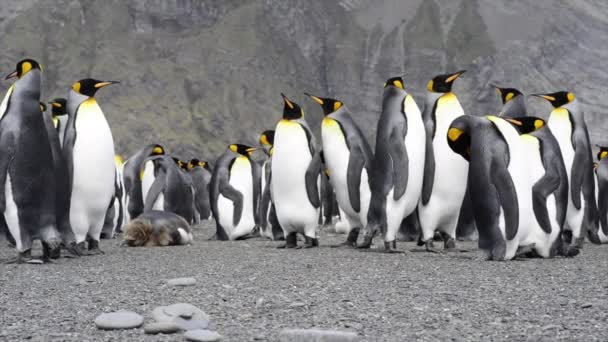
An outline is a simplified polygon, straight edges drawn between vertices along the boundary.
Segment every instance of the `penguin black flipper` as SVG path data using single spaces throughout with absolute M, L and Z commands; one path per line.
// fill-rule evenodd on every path
M 321 163 L 322 165 L 320 154 L 319 152 L 315 152 L 312 157 L 312 159 L 306 171 L 305 176 L 305 182 L 308 198 L 310 202 L 314 208 L 319 208 L 321 203 L 320 202 L 318 184 L 318 177 L 321 171 Z
M 72 193 L 73 179 L 73 167 L 74 163 L 73 148 L 77 137 L 77 133 L 75 127 L 75 117 L 70 116 L 64 134 L 63 147 L 62 145 L 68 176 L 68 186 L 67 193 L 70 194 Z M 69 196 L 70 200 L 67 202 L 71 202 L 71 197 L 71 196 Z M 71 203 L 68 203 L 69 204 L 71 207 Z
M 349 160 L 347 170 L 347 185 L 349 197 L 350 202 L 353 209 L 356 213 L 360 213 L 360 191 L 361 175 L 363 168 L 365 164 L 363 153 L 359 145 L 351 146 Z
M 156 201 L 160 194 L 164 191 L 165 185 L 165 174 L 161 170 L 157 175 L 153 183 L 148 191 L 145 201 L 144 212 L 148 212 L 153 210 L 153 207 Z
M 253 160 L 249 159 L 251 165 L 253 185 L 253 199 L 254 221 L 256 225 L 260 225 L 261 218 L 259 209 L 259 205 L 261 194 L 261 168 L 259 164 Z
M 394 188 L 393 197 L 395 201 L 402 197 L 406 190 L 409 175 L 408 174 L 409 161 L 407 151 L 403 142 L 406 131 L 405 127 L 395 127 L 391 135 L 389 152 L 393 165 L 393 174 Z
M 271 205 L 270 187 L 267 185 L 264 190 L 261 197 L 259 209 L 259 213 L 258 213 L 260 221 L 259 223 L 262 227 L 266 227 L 268 224 L 268 215 L 265 213 L 268 213 L 268 210 Z M 267 177 L 267 183 L 265 184 L 269 184 L 268 181 L 270 180 L 270 176 Z
M 492 182 L 496 188 L 504 215 L 506 240 L 511 240 L 516 236 L 518 229 L 519 215 L 517 194 L 514 185 L 507 168 L 506 165 L 497 165 L 497 161 L 493 160 L 491 169 L 493 170 L 492 175 L 493 175 Z
M 582 149 L 577 149 L 573 160 L 571 172 L 571 178 L 570 180 L 571 184 L 570 188 L 572 201 L 575 208 L 578 210 L 581 208 L 581 193 L 583 185 L 583 180 L 585 175 L 585 169 L 589 166 L 584 164 L 585 156 L 584 157 L 585 151 Z
M 599 219 L 602 231 L 606 235 L 608 235 L 608 196 L 606 196 L 608 189 L 608 168 L 599 166 L 597 171 L 599 176 L 597 177 L 598 183 L 598 210 L 600 215 Z
M 7 132 L 0 135 L 0 183 L 3 187 L 6 183 L 7 176 L 11 159 L 9 157 L 13 155 L 14 152 L 12 151 L 14 144 L 14 136 L 12 132 Z M 6 201 L 4 187 L 0 193 L 0 213 L 4 213 L 6 206 Z M 8 231 L 8 225 L 7 228 Z
M 537 220 L 542 230 L 548 234 L 551 234 L 551 224 L 546 204 L 548 196 L 554 193 L 560 187 L 560 180 L 559 175 L 550 173 L 551 169 L 547 169 L 545 175 L 535 183 L 532 189 L 533 209 Z
M 243 196 L 240 191 L 236 189 L 226 181 L 220 184 L 220 193 L 226 198 L 233 202 L 233 225 L 236 227 L 239 223 L 242 215 L 243 207 Z
M 428 204 L 432 192 L 434 180 L 435 166 L 435 162 L 433 144 L 433 139 L 435 128 L 435 124 L 433 119 L 428 117 L 430 115 L 434 115 L 434 107 L 431 113 L 426 113 L 428 108 L 425 108 L 425 116 L 426 142 L 424 173 L 421 200 L 424 205 Z

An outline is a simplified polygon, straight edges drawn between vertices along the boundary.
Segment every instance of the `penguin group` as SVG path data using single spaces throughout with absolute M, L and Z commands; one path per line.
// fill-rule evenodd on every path
M 170 155 L 158 142 L 146 145 L 126 160 L 116 153 L 112 131 L 95 97 L 97 90 L 119 82 L 85 78 L 73 83 L 66 98 L 40 102 L 43 66 L 32 59 L 23 59 L 6 79 L 15 79 L 0 105 L 0 182 L 4 187 L 0 197 L 0 226 L 18 252 L 13 262 L 42 263 L 61 256 L 72 257 L 101 254 L 100 240 L 122 233 L 125 246 L 160 246 L 189 244 L 193 241 L 192 226 L 205 221 L 215 221 L 215 240 L 227 241 L 257 237 L 282 242 L 278 248 L 318 248 L 320 226 L 346 234 L 344 242 L 331 247 L 370 248 L 378 235 L 383 246 L 376 249 L 389 253 L 402 253 L 396 246 L 405 229 L 417 235 L 418 245 L 433 253 L 458 252 L 459 232 L 475 230 L 480 251 L 490 260 L 508 260 L 517 257 L 572 257 L 579 253 L 585 238 L 595 244 L 608 243 L 608 147 L 600 147 L 595 164 L 584 114 L 574 93 L 566 91 L 531 95 L 549 103 L 552 107 L 547 120 L 528 114 L 525 95 L 517 89 L 494 86 L 504 106 L 494 114 L 480 116 L 466 113 L 452 87 L 465 71 L 437 75 L 429 80 L 422 111 L 401 76 L 391 77 L 384 84 L 373 148 L 345 102 L 330 97 L 304 93 L 306 99 L 319 106 L 323 115 L 320 132 L 313 132 L 300 105 L 282 93 L 282 115 L 273 127 L 262 132 L 256 143 L 232 142 L 212 163 L 198 157 L 185 161 Z M 42 243 L 42 258 L 33 258 L 31 252 L 34 239 Z M 434 246 L 443 241 L 443 250 Z

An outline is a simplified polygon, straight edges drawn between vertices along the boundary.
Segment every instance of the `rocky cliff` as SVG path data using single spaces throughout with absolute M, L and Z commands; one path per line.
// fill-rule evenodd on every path
M 118 152 L 129 155 L 145 142 L 160 142 L 182 158 L 198 157 L 211 159 L 229 143 L 239 141 L 253 143 L 261 130 L 273 127 L 281 115 L 282 105 L 279 93 L 284 92 L 302 105 L 312 126 L 318 128 L 321 117 L 320 108 L 302 95 L 303 91 L 343 99 L 372 140 L 378 115 L 384 79 L 399 74 L 405 75 L 406 85 L 422 107 L 426 82 L 436 74 L 461 69 L 469 70 L 457 83 L 455 90 L 467 112 L 478 115 L 496 112 L 501 103 L 489 83 L 517 87 L 527 93 L 572 90 L 583 103 L 593 142 L 608 144 L 603 132 L 608 126 L 604 111 L 608 98 L 604 96 L 608 77 L 605 60 L 608 55 L 608 3 L 601 0 L 557 1 L 549 0 L 505 1 L 479 0 L 351 0 L 329 1 L 279 0 L 250 1 L 230 0 L 124 0 L 56 0 L 22 0 L 4 3 L 0 9 L 0 71 L 8 74 L 23 56 L 35 57 L 45 65 L 44 97 L 65 96 L 74 80 L 87 77 L 122 81 L 120 85 L 109 87 L 99 92 L 99 101 L 113 129 Z M 538 116 L 546 117 L 550 108 L 548 104 L 532 98 L 527 102 Z M 5 81 L 0 87 L 3 92 L 10 85 Z

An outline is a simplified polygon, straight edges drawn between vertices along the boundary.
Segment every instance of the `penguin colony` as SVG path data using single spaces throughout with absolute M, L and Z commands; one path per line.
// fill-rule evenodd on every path
M 402 77 L 390 77 L 384 85 L 374 150 L 342 101 L 305 93 L 323 112 L 319 142 L 305 119 L 301 106 L 283 94 L 283 115 L 274 128 L 261 133 L 258 146 L 231 143 L 213 164 L 196 158 L 186 162 L 169 156 L 160 144 L 149 144 L 126 160 L 116 154 L 111 129 L 94 95 L 101 89 L 119 82 L 86 78 L 73 83 L 66 98 L 55 98 L 47 103 L 40 102 L 43 67 L 33 59 L 23 59 L 6 79 L 15 79 L 0 105 L 0 182 L 5 190 L 0 192 L 0 227 L 18 252 L 13 262 L 42 263 L 61 256 L 72 257 L 102 253 L 98 240 L 122 233 L 126 246 L 158 246 L 188 244 L 194 239 L 190 225 L 213 219 L 216 225 L 215 240 L 238 240 L 256 236 L 284 242 L 279 248 L 315 247 L 319 247 L 318 226 L 332 226 L 334 216 L 341 216 L 334 229 L 346 233 L 345 247 L 370 248 L 376 235 L 382 239 L 384 252 L 395 253 L 398 236 L 405 230 L 417 232 L 418 244 L 430 252 L 457 251 L 457 232 L 468 236 L 476 225 L 479 249 L 491 260 L 507 260 L 520 256 L 530 257 L 577 256 L 585 238 L 596 244 L 608 243 L 608 147 L 599 146 L 598 161 L 594 163 L 584 115 L 574 94 L 566 91 L 532 95 L 548 102 L 553 108 L 546 121 L 528 114 L 524 96 L 518 89 L 495 87 L 504 105 L 496 115 L 476 116 L 465 113 L 452 87 L 465 71 L 434 76 L 428 83 L 425 107 L 422 111 L 407 89 Z M 31 252 L 33 240 L 42 242 L 42 258 L 33 258 Z M 443 241 L 443 250 L 435 248 L 434 242 Z

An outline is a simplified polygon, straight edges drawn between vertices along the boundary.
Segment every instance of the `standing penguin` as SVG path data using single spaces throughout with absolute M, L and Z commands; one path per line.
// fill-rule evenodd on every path
M 322 123 L 322 132 L 323 154 L 325 165 L 330 174 L 329 181 L 335 192 L 338 203 L 344 214 L 342 218 L 348 221 L 350 230 L 346 241 L 341 245 L 355 247 L 360 230 L 367 225 L 367 216 L 371 194 L 368 179 L 370 172 L 372 153 L 371 149 L 362 132 L 352 118 L 346 106 L 340 101 L 329 98 L 322 98 L 309 94 L 305 94 L 321 106 L 324 116 Z
M 243 239 L 253 232 L 256 225 L 256 213 L 260 191 L 260 172 L 255 163 L 249 158 L 256 148 L 240 144 L 232 144 L 218 159 L 214 168 L 211 184 L 211 202 L 212 210 L 216 223 L 216 231 L 215 238 L 222 241 Z
M 421 198 L 418 208 L 418 214 L 422 232 L 419 241 L 419 245 L 425 245 L 427 250 L 437 252 L 433 247 L 433 237 L 436 230 L 440 231 L 444 240 L 444 248 L 448 250 L 455 250 L 455 232 L 461 207 L 466 190 L 468 163 L 450 149 L 445 138 L 450 125 L 453 120 L 465 114 L 456 96 L 452 91 L 453 82 L 466 71 L 460 71 L 455 73 L 436 76 L 428 83 L 427 101 L 423 117 L 426 130 L 426 151 L 424 169 L 424 178 Z
M 579 107 L 579 103 L 572 92 L 561 91 L 549 94 L 538 94 L 534 95 L 550 102 L 554 109 L 549 116 L 548 125 L 559 144 L 562 157 L 566 166 L 570 187 L 565 231 L 564 232 L 566 241 L 581 248 L 586 232 L 592 243 L 599 243 L 597 236 L 597 208 L 595 200 L 594 178 L 592 165 L 593 161 L 588 131 L 586 125 L 583 111 Z
M 316 147 L 314 136 L 305 120 L 303 111 L 299 105 L 289 100 L 286 96 L 282 94 L 284 103 L 283 118 L 278 123 L 275 130 L 275 142 L 273 150 L 271 169 L 272 181 L 270 186 L 278 220 L 284 232 L 286 244 L 279 248 L 297 248 L 297 233 L 303 234 L 305 238 L 304 248 L 318 247 L 318 240 L 316 236 L 316 228 L 318 224 L 320 202 L 319 193 L 319 177 L 321 169 L 321 159 Z
M 259 216 L 260 236 L 274 240 L 282 240 L 284 239 L 282 227 L 281 228 L 276 215 L 276 211 L 273 203 L 270 184 L 272 179 L 271 170 L 272 157 L 274 141 L 274 130 L 266 130 L 260 135 L 259 142 L 267 157 L 263 162 L 261 170 L 261 196 L 259 206 L 258 204 L 259 211 L 258 218 Z
M 115 179 L 114 183 L 115 193 L 111 201 L 105 217 L 104 223 L 100 237 L 103 239 L 110 239 L 114 237 L 115 233 L 120 232 L 123 224 L 124 216 L 123 218 L 124 212 L 123 204 L 124 188 L 122 182 L 122 172 L 123 160 L 120 155 L 115 155 Z
M 491 85 L 496 89 L 496 91 L 501 98 L 503 107 L 502 108 L 498 115 L 502 117 L 519 117 L 528 115 L 524 96 L 518 89 L 512 88 L 502 88 L 495 85 Z
M 67 166 L 60 142 L 60 138 L 54 122 L 60 123 L 55 119 L 55 115 L 47 112 L 45 104 L 40 103 L 45 127 L 48 136 L 52 154 L 56 188 L 55 199 L 56 226 L 62 237 L 62 243 L 69 253 L 65 256 L 78 256 L 79 251 L 75 246 L 75 236 L 71 227 L 69 214 L 70 210 L 69 175 L 68 176 Z M 56 112 L 55 99 L 51 103 L 53 112 Z M 65 112 L 65 103 L 61 103 L 62 107 Z M 62 114 L 63 117 L 68 117 Z
M 596 193 L 598 212 L 598 218 L 601 229 L 599 229 L 598 236 L 602 243 L 608 243 L 608 157 L 608 147 L 599 147 L 600 149 L 597 155 L 598 161 L 594 167 L 596 176 Z
M 208 220 L 211 213 L 210 204 L 209 185 L 211 181 L 212 172 L 207 162 L 196 159 L 191 159 L 188 164 L 188 172 L 192 180 L 195 191 L 195 205 L 199 216 L 199 220 Z
M 123 166 L 123 184 L 125 192 L 125 196 L 124 205 L 126 210 L 125 217 L 125 222 L 128 222 L 132 219 L 140 215 L 143 211 L 144 206 L 143 201 L 148 192 L 144 193 L 142 187 L 142 180 L 145 176 L 145 168 L 144 163 L 147 157 L 161 155 L 165 155 L 165 150 L 161 145 L 155 144 L 149 144 L 137 152 L 126 161 Z M 150 160 L 149 169 L 153 170 L 152 162 Z M 148 185 L 148 187 L 152 184 L 153 180 L 152 178 Z
M 69 117 L 66 129 L 63 147 L 69 174 L 71 195 L 70 206 L 70 221 L 76 237 L 76 241 L 80 250 L 84 250 L 85 239 L 88 240 L 88 254 L 98 254 L 103 253 L 99 248 L 99 240 L 105 217 L 106 212 L 114 195 L 115 163 L 114 143 L 111 130 L 105 116 L 94 97 L 97 91 L 104 87 L 119 82 L 113 81 L 101 81 L 88 78 L 75 82 L 69 94 L 67 102 Z
M 4 215 L 7 227 L 15 241 L 18 256 L 13 262 L 35 262 L 31 257 L 32 242 L 37 239 L 41 240 L 43 248 L 43 261 L 59 256 L 61 239 L 56 227 L 55 201 L 56 183 L 53 157 L 39 102 L 42 77 L 42 67 L 33 59 L 25 59 L 18 63 L 15 71 L 6 77 L 6 79 L 17 77 L 17 81 L 10 87 L 0 107 L 0 184 L 3 184 L 4 191 L 0 192 L 0 210 Z
M 371 185 L 371 202 L 362 247 L 368 248 L 374 235 L 379 232 L 383 234 L 385 250 L 390 252 L 396 248 L 396 236 L 402 221 L 414 211 L 419 201 L 422 189 L 424 171 L 426 134 L 420 110 L 411 95 L 404 90 L 403 79 L 399 77 L 395 77 L 388 80 L 385 84 L 382 106 L 382 112 L 378 124 L 376 147 L 374 161 L 371 167 L 372 176 Z
M 152 156 L 145 163 L 151 162 L 154 168 L 154 181 L 146 195 L 144 202 L 144 212 L 148 212 L 152 210 L 162 210 L 175 213 L 183 217 L 187 222 L 191 223 L 194 215 L 194 196 L 192 190 L 192 185 L 183 174 L 183 172 L 174 159 L 166 155 Z
M 64 98 L 56 98 L 50 101 L 52 112 L 52 122 L 57 132 L 58 138 L 61 146 L 63 146 L 63 141 L 67 124 L 68 119 L 67 106 L 67 100 Z

